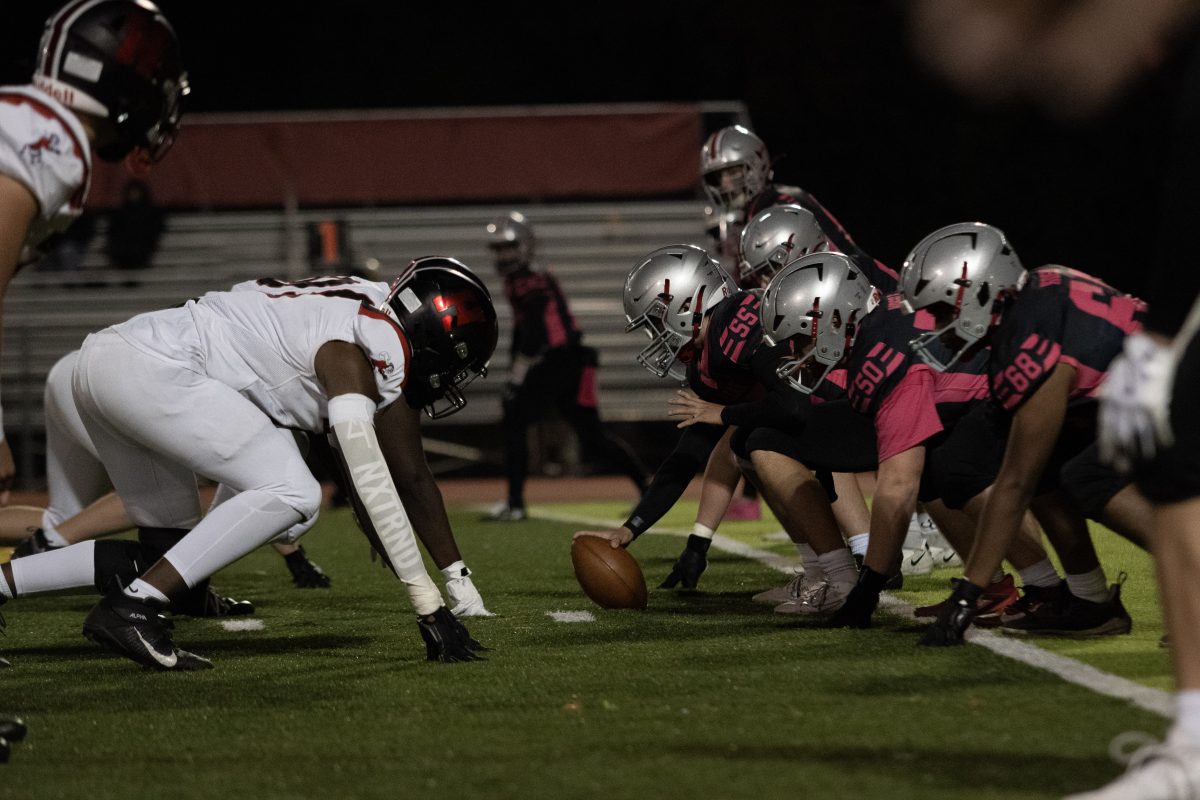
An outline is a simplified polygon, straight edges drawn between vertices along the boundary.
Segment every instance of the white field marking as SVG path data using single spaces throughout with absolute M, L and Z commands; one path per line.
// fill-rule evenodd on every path
M 1066 681 L 1103 695 L 1126 701 L 1144 710 L 1169 718 L 1175 715 L 1174 694 L 1140 684 L 1096 668 L 1081 661 L 1046 650 L 1030 642 L 989 631 L 973 629 L 966 634 L 968 642 L 984 647 L 999 655 L 1051 673 Z M 713 546 L 720 550 L 758 561 L 780 572 L 791 573 L 797 569 L 798 562 L 717 534 L 713 538 Z M 619 528 L 624 522 L 539 510 L 530 512 L 530 517 L 591 526 L 601 529 Z M 914 607 L 887 592 L 883 594 L 879 608 L 896 616 L 912 620 Z M 691 530 L 656 527 L 647 532 L 679 536 L 689 535 Z
M 221 626 L 228 631 L 258 631 L 265 629 L 265 624 L 262 620 L 256 619 L 248 619 L 246 620 L 221 620 Z
M 595 622 L 595 617 L 593 613 L 589 611 L 546 611 L 546 615 L 551 617 L 555 622 L 566 623 L 586 623 Z

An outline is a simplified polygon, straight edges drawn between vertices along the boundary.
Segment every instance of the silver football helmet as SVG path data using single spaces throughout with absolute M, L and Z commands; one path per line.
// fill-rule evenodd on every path
M 770 183 L 772 172 L 769 154 L 763 140 L 739 124 L 720 129 L 709 136 L 702 148 L 700 165 L 706 193 L 712 203 L 727 211 L 741 212 L 752 198 L 764 191 Z
M 735 282 L 704 249 L 694 245 L 684 244 L 664 247 L 650 253 L 629 272 L 624 285 L 623 300 L 627 320 L 626 333 L 643 329 L 651 342 L 636 356 L 638 363 L 658 377 L 670 376 L 681 381 L 686 378 L 686 364 L 696 332 L 705 313 L 736 290 Z
M 524 215 L 514 210 L 505 215 L 487 224 L 488 247 L 492 250 L 497 271 L 502 275 L 507 275 L 519 269 L 531 267 L 534 249 L 534 237 L 532 228 Z
M 994 320 L 994 305 L 999 298 L 1018 291 L 1024 286 L 1028 274 L 1002 231 L 985 223 L 969 222 L 945 226 L 925 237 L 906 258 L 899 276 L 899 288 L 902 295 L 902 306 L 908 314 L 927 308 L 937 320 L 937 328 L 911 340 L 910 346 L 925 362 L 938 371 L 946 371 L 974 344 L 986 335 Z M 938 357 L 931 345 L 936 340 L 953 354 L 949 357 Z M 958 341 L 950 342 L 943 336 L 950 331 Z
M 786 264 L 806 255 L 828 249 L 829 241 L 812 213 L 799 205 L 789 204 L 768 208 L 753 217 L 742 231 L 740 241 L 739 284 L 759 286 L 763 285 Z
M 802 257 L 789 263 L 776 273 L 764 291 L 761 309 L 765 342 L 773 347 L 785 342 L 790 342 L 792 354 L 781 361 L 776 373 L 798 391 L 810 395 L 843 359 L 853 345 L 862 319 L 878 305 L 881 295 L 845 254 L 830 252 L 822 252 Z

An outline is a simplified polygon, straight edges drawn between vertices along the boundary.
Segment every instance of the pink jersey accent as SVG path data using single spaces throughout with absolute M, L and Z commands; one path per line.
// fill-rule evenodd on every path
M 1100 387 L 1104 380 L 1107 372 L 1095 369 L 1081 363 L 1075 358 L 1063 355 L 1059 361 L 1075 368 L 1077 372 L 1076 378 L 1068 396 L 1072 399 L 1085 396 L 1094 397 L 1098 396 Z
M 875 417 L 878 459 L 880 463 L 898 454 L 917 446 L 943 430 L 936 408 L 934 378 L 930 369 L 923 365 L 911 368 L 897 386 L 884 400 Z
M 596 368 L 591 366 L 586 366 L 582 372 L 576 399 L 576 403 L 580 406 L 586 408 L 596 408 L 598 405 L 598 389 L 596 375 Z

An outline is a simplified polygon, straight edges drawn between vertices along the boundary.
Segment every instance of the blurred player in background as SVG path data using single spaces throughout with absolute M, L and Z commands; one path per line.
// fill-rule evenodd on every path
M 513 314 L 511 364 L 503 395 L 505 454 L 508 496 L 487 518 L 496 521 L 519 521 L 528 517 L 523 493 L 528 467 L 527 429 L 556 411 L 576 434 L 585 453 L 593 454 L 629 478 L 641 495 L 650 475 L 628 444 L 606 430 L 598 412 L 597 351 L 586 346 L 561 287 L 551 271 L 535 267 L 535 238 L 531 225 L 523 215 L 514 211 L 487 224 L 488 244 Z

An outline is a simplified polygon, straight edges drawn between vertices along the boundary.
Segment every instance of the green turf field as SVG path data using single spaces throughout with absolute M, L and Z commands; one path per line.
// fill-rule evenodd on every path
M 871 631 L 830 631 L 773 614 L 747 597 L 785 578 L 756 561 L 715 552 L 698 594 L 652 592 L 648 611 L 606 612 L 594 607 L 576 588 L 569 557 L 570 523 L 484 524 L 466 509 L 451 515 L 462 547 L 495 618 L 469 621 L 472 633 L 494 649 L 485 664 L 429 665 L 398 582 L 375 564 L 345 511 L 326 512 L 305 548 L 334 578 L 332 590 L 296 590 L 278 556 L 263 549 L 217 576 L 222 591 L 256 600 L 262 631 L 225 631 L 217 621 L 179 620 L 177 643 L 213 659 L 218 668 L 205 673 L 151 673 L 101 651 L 78 634 L 89 597 L 50 597 L 7 604 L 8 636 L 0 644 L 15 667 L 0 673 L 0 711 L 24 714 L 31 732 L 0 772 L 0 798 L 475 798 L 914 798 L 1050 798 L 1103 783 L 1119 771 L 1104 753 L 1112 735 L 1131 728 L 1162 734 L 1166 720 L 975 647 L 933 652 L 915 647 L 910 623 L 891 618 Z M 1169 656 L 1156 646 L 1159 633 L 1148 560 L 1101 536 L 1109 563 L 1131 573 L 1126 587 L 1136 635 L 1087 643 L 1051 643 L 1055 650 L 1159 688 L 1169 688 Z M 649 535 L 633 547 L 650 581 L 665 575 L 682 542 L 678 537 Z M 726 524 L 720 532 L 789 555 L 767 522 Z M 918 580 L 909 600 L 939 600 L 951 571 Z M 622 516 L 621 504 L 540 508 L 602 519 Z M 594 611 L 595 623 L 555 623 L 547 611 Z M 686 526 L 695 507 L 685 502 L 662 524 Z

